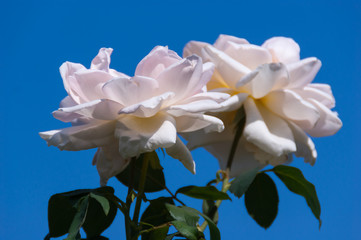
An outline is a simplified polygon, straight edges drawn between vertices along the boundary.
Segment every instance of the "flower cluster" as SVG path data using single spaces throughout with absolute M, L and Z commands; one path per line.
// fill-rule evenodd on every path
M 231 177 L 251 169 L 261 168 L 269 164 L 276 165 L 288 162 L 293 154 L 313 164 L 317 156 L 314 144 L 308 135 L 316 137 L 331 135 L 338 131 L 342 124 L 336 113 L 329 110 L 336 105 L 329 84 L 311 84 L 322 63 L 314 57 L 300 60 L 300 48 L 292 39 L 280 37 L 271 38 L 261 46 L 252 45 L 243 39 L 221 34 L 214 45 L 201 42 L 191 42 L 186 45 L 183 59 L 166 47 L 156 47 L 138 64 L 133 78 L 109 68 L 112 49 L 103 47 L 93 60 L 89 69 L 79 64 L 67 62 L 61 66 L 60 70 L 68 96 L 61 101 L 59 110 L 53 112 L 54 117 L 64 122 L 70 122 L 72 127 L 40 133 L 41 137 L 50 145 L 56 146 L 60 149 L 74 151 L 94 148 L 98 148 L 93 161 L 97 167 L 103 186 L 109 178 L 121 172 L 132 158 L 159 148 L 164 148 L 169 155 L 181 161 L 186 168 L 195 174 L 195 164 L 189 151 L 176 134 L 180 133 L 187 139 L 189 148 L 204 147 L 219 160 L 221 168 L 225 168 L 234 136 L 234 120 L 237 110 L 243 105 L 246 118 L 243 134 L 239 142 L 231 170 Z

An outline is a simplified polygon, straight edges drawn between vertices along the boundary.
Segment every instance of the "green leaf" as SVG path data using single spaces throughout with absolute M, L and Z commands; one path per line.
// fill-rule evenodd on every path
M 115 177 L 128 188 L 131 184 L 135 190 L 138 190 L 140 177 L 141 173 L 141 168 L 144 158 L 149 158 L 150 163 L 148 168 L 144 190 L 144 192 L 155 192 L 163 190 L 165 185 L 165 180 L 163 172 L 163 169 L 160 164 L 159 159 L 155 151 L 151 152 L 143 153 L 135 160 L 134 169 L 132 169 L 132 164 L 129 164 L 127 168 Z M 132 184 L 130 182 L 130 175 L 134 176 Z
M 217 224 L 219 217 L 219 215 L 217 207 L 215 206 L 215 202 L 211 200 L 204 200 L 202 206 L 202 212 L 207 216 L 215 223 Z
M 114 189 L 110 187 L 102 187 L 95 189 L 82 189 L 53 195 L 49 201 L 48 213 L 49 229 L 49 237 L 58 237 L 70 232 L 70 229 L 79 214 L 77 208 L 80 204 L 80 200 L 86 198 L 88 203 L 86 216 L 80 227 L 83 227 L 89 239 L 99 236 L 104 230 L 110 226 L 114 219 L 117 211 L 116 205 L 106 197 L 114 197 Z M 74 235 L 70 235 L 70 239 L 74 239 Z M 80 236 L 75 236 L 75 240 L 79 238 Z
M 236 197 L 241 198 L 255 178 L 259 169 L 260 168 L 256 168 L 244 173 L 243 173 L 238 176 L 233 180 L 229 189 L 229 191 L 235 195 Z
M 319 221 L 319 226 L 321 226 L 321 221 L 320 216 L 321 212 L 321 208 L 314 185 L 305 179 L 301 171 L 294 167 L 288 166 L 284 166 L 280 165 L 273 168 L 274 173 L 279 177 L 289 190 L 295 193 L 304 197 L 308 205 L 311 209 L 314 215 Z
M 108 215 L 110 210 L 110 205 L 108 199 L 105 198 L 105 197 L 92 193 L 90 193 L 90 197 L 91 197 L 98 201 L 98 202 L 102 207 L 105 214 L 106 215 Z
M 177 207 L 173 205 L 165 204 L 173 218 L 178 222 L 183 222 L 184 224 L 178 223 L 180 227 L 186 225 L 192 228 L 187 228 L 182 230 L 178 228 L 172 223 L 177 229 L 184 237 L 189 238 L 188 236 L 184 235 L 185 234 L 181 231 L 191 231 L 195 226 L 196 230 L 197 223 L 199 219 L 199 215 L 201 215 L 207 222 L 209 226 L 210 230 L 210 232 L 211 240 L 220 240 L 220 233 L 215 223 L 208 217 L 204 214 L 195 209 L 188 207 L 184 206 L 180 207 Z M 197 235 L 198 238 L 202 235 Z
M 180 193 L 193 198 L 208 200 L 231 200 L 229 196 L 225 193 L 220 191 L 216 188 L 213 186 L 197 187 L 199 186 L 187 186 L 181 188 L 177 190 L 176 194 Z
M 170 214 L 174 219 L 178 221 L 182 221 L 186 223 L 190 226 L 196 227 L 197 225 L 197 223 L 200 217 L 198 215 L 198 211 L 194 209 L 185 207 L 178 207 L 173 205 L 167 204 L 166 203 L 166 208 L 167 208 Z
M 261 226 L 266 229 L 272 224 L 277 215 L 278 209 L 278 204 L 279 200 L 276 186 L 271 178 L 267 174 L 260 172 L 262 173 L 258 173 L 254 180 L 247 190 L 245 194 L 245 204 L 248 212 L 251 217 Z
M 198 240 L 199 236 L 201 235 L 197 227 L 188 225 L 186 222 L 182 221 L 174 220 L 176 221 L 172 221 L 172 225 L 180 232 L 180 234 L 190 240 Z
M 174 204 L 172 198 L 161 197 L 159 198 L 154 200 L 150 200 L 150 204 L 144 212 L 141 218 L 141 222 L 149 224 L 153 226 L 159 226 L 166 223 L 174 219 L 172 219 L 165 205 L 166 203 L 170 204 Z M 146 233 L 142 234 L 142 240 L 159 239 L 164 239 L 168 232 L 169 227 L 165 226 L 164 228 L 157 229 L 153 231 Z M 147 229 L 147 227 L 144 228 Z
M 80 239 L 80 235 L 79 233 L 80 229 L 84 222 L 86 218 L 89 204 L 89 198 L 90 197 L 86 196 L 82 198 L 77 202 L 76 207 L 77 211 L 74 217 L 69 229 L 69 233 L 66 239 L 64 240 L 76 240 Z
M 56 194 L 51 197 L 48 204 L 48 213 L 49 237 L 59 237 L 67 233 L 69 229 L 73 219 L 77 211 L 73 207 L 73 203 L 69 201 L 69 198 L 60 194 Z
M 104 209 L 104 206 L 97 200 L 100 200 L 93 197 L 89 197 L 89 206 L 87 216 L 85 221 L 83 225 L 83 228 L 86 234 L 87 234 L 87 238 L 92 238 L 98 236 L 108 228 L 112 223 L 113 222 L 117 212 L 117 206 L 112 202 L 108 201 L 108 198 L 103 201 L 107 200 L 107 202 L 109 206 L 109 210 L 107 216 Z M 90 196 L 94 195 L 98 196 L 100 195 L 94 194 L 91 193 Z

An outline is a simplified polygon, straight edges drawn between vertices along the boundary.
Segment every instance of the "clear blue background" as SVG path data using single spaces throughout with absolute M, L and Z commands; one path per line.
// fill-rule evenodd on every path
M 42 239 L 47 233 L 47 201 L 52 194 L 82 188 L 96 188 L 99 180 L 96 169 L 90 164 L 95 150 L 76 152 L 62 152 L 54 147 L 47 147 L 45 142 L 38 136 L 38 132 L 65 127 L 64 123 L 53 119 L 50 113 L 57 108 L 61 99 L 66 95 L 58 69 L 64 61 L 78 62 L 88 66 L 100 47 L 114 47 L 111 67 L 132 75 L 138 62 L 156 45 L 166 45 L 181 54 L 183 46 L 190 40 L 213 42 L 221 32 L 245 38 L 258 45 L 272 36 L 286 36 L 294 38 L 300 45 L 302 58 L 316 56 L 322 60 L 323 66 L 314 81 L 331 84 L 337 103 L 336 109 L 345 125 L 334 137 L 315 139 L 319 156 L 315 167 L 304 164 L 301 159 L 296 159 L 293 164 L 303 170 L 305 176 L 315 184 L 322 207 L 323 224 L 321 230 L 303 198 L 291 193 L 276 179 L 280 197 L 279 214 L 269 230 L 262 229 L 249 217 L 244 207 L 243 199 L 224 202 L 221 207 L 219 226 L 224 239 L 360 239 L 361 212 L 360 141 L 361 19 L 361 1 L 296 1 L 173 1 L 119 1 L 48 0 L 44 1 L 3 1 L 0 10 L 0 77 L 1 81 L 0 94 L 0 239 Z M 169 186 L 173 191 L 182 186 L 197 183 L 204 184 L 213 177 L 218 167 L 217 161 L 202 149 L 194 152 L 198 174 L 193 176 L 182 167 L 180 163 L 168 157 L 161 159 Z M 124 239 L 123 219 L 120 213 L 113 225 L 104 235 L 113 239 Z M 123 197 L 127 189 L 113 179 L 108 183 L 115 188 L 117 194 Z M 200 209 L 201 202 L 183 197 L 184 202 Z

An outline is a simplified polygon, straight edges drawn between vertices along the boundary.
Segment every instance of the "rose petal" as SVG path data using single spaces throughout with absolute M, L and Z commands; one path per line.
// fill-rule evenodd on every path
M 223 34 L 219 35 L 219 36 L 214 44 L 214 47 L 220 50 L 224 51 L 228 48 L 230 43 L 243 44 L 249 44 L 249 42 L 245 39 Z
M 332 94 L 325 93 L 325 92 L 316 88 L 312 87 L 313 84 L 311 84 L 301 89 L 293 89 L 293 91 L 299 95 L 304 99 L 314 99 L 326 106 L 326 107 L 331 108 L 335 107 L 335 100 Z
M 135 76 L 144 76 L 156 79 L 160 74 L 163 71 L 170 66 L 180 61 L 181 59 L 178 55 L 178 54 L 173 51 L 168 49 L 168 47 L 157 46 L 145 57 L 144 57 L 138 65 L 135 72 Z
M 205 47 L 206 45 L 210 45 L 208 43 L 196 41 L 191 41 L 187 43 L 183 50 L 183 57 L 187 57 L 194 54 L 199 56 L 203 58 L 201 49 Z
M 149 99 L 122 109 L 117 113 L 122 114 L 130 114 L 134 116 L 141 117 L 149 117 L 153 116 L 158 113 L 164 104 L 164 102 L 168 101 L 173 98 L 175 94 L 171 92 L 167 92 L 159 96 L 153 97 Z
M 268 49 L 269 49 L 273 56 L 273 62 L 281 62 L 286 64 L 298 61 L 300 60 L 300 48 L 299 46 L 293 39 L 284 37 L 274 37 L 269 39 L 261 46 Z
M 291 88 L 300 88 L 305 86 L 311 82 L 312 82 L 319 70 L 321 66 L 321 61 L 316 58 L 312 57 L 311 58 L 307 58 L 297 62 L 290 64 L 287 65 L 288 73 L 289 71 L 290 82 L 288 86 L 286 87 Z
M 176 102 L 192 95 L 196 92 L 200 91 L 204 85 L 198 84 L 202 75 L 203 71 L 202 61 L 198 56 L 192 55 L 180 61 L 164 70 L 158 77 L 157 80 L 160 86 L 159 93 L 161 94 L 165 92 L 174 92 L 176 95 L 172 102 Z
M 167 148 L 166 149 L 167 154 L 168 154 L 173 158 L 178 159 L 188 170 L 194 174 L 196 173 L 195 167 L 195 163 L 190 152 L 187 147 L 186 147 L 178 136 L 177 136 L 175 144 Z
M 301 98 L 298 94 L 293 91 L 286 89 L 279 90 L 273 91 L 260 100 L 268 109 L 284 118 L 292 121 L 303 129 L 308 129 L 313 127 L 320 118 L 320 114 L 317 109 L 313 105 L 306 101 Z
M 168 111 L 168 114 L 169 113 L 175 117 L 176 123 L 176 127 L 177 131 L 181 133 L 184 132 L 191 132 L 196 131 L 200 129 L 204 129 L 205 132 L 212 132 L 214 131 L 221 132 L 224 128 L 223 122 L 219 119 L 215 117 L 203 114 L 192 114 L 187 112 L 179 111 Z
M 90 123 L 72 127 L 44 132 L 38 133 L 42 138 L 48 142 L 48 146 L 55 146 L 62 150 L 75 151 L 89 149 L 108 145 L 117 140 L 114 137 L 115 121 L 94 121 Z
M 256 168 L 261 170 L 265 165 L 256 160 L 255 159 L 253 154 L 245 150 L 241 142 L 237 147 L 231 167 L 230 172 L 230 179 L 248 171 L 252 170 Z M 227 142 L 222 142 L 206 146 L 205 149 L 211 153 L 215 157 L 216 157 L 219 162 L 220 168 L 224 170 L 226 169 L 229 155 L 231 147 L 233 142 L 229 141 Z
M 288 74 L 285 66 L 281 63 L 272 63 L 270 64 L 265 64 L 258 67 L 255 71 L 248 75 L 250 79 L 248 83 L 244 85 L 243 81 L 240 81 L 236 86 L 240 91 L 248 93 L 253 97 L 257 99 L 261 98 L 268 94 L 271 90 L 280 88 L 288 83 Z
M 96 100 L 82 104 L 73 106 L 74 107 L 61 108 L 58 110 L 53 112 L 53 116 L 58 119 L 71 121 L 74 119 L 68 119 L 76 115 L 70 115 L 72 114 L 77 114 L 84 117 L 102 120 L 113 120 L 117 118 L 119 110 L 124 106 L 118 103 L 111 100 L 105 99 L 100 99 Z
M 330 136 L 334 134 L 342 127 L 342 123 L 340 119 L 338 118 L 338 114 L 335 112 L 333 112 L 325 106 L 316 100 L 312 99 L 307 100 L 312 103 L 318 110 L 320 114 L 320 119 L 312 129 L 307 129 L 306 132 L 312 136 L 317 137 Z
M 264 151 L 276 157 L 296 151 L 296 146 L 293 137 L 292 132 L 285 121 L 280 118 L 264 108 L 261 104 L 256 104 L 251 98 L 247 98 L 244 103 L 245 110 L 246 114 L 246 122 L 243 134 L 247 141 L 252 143 Z
M 206 46 L 202 49 L 203 53 L 210 61 L 214 63 L 218 72 L 221 76 L 222 78 L 229 86 L 234 87 L 236 84 L 240 79 L 251 71 L 250 69 L 238 62 L 223 52 L 211 46 L 206 45 L 208 46 Z
M 118 148 L 119 146 L 117 142 L 111 145 L 99 148 L 98 149 L 94 157 L 93 161 L 93 165 L 96 165 L 100 178 L 100 184 L 101 186 L 105 186 L 110 178 L 114 176 L 115 176 L 121 172 L 127 167 L 130 162 L 131 158 L 125 158 L 127 159 L 122 158 L 119 152 Z
M 109 81 L 103 85 L 102 90 L 107 97 L 108 98 L 121 104 L 125 106 L 130 106 L 153 97 L 156 90 L 159 86 L 157 81 L 151 78 L 138 76 L 136 76 L 130 79 L 128 78 L 119 78 L 113 79 Z
M 84 102 L 84 101 L 81 97 L 74 93 L 74 92 L 70 85 L 70 82 L 75 81 L 76 81 L 75 76 L 74 78 L 74 73 L 81 70 L 86 70 L 86 69 L 83 65 L 75 63 L 68 62 L 64 62 L 59 69 L 63 80 L 63 84 L 66 91 L 67 91 L 68 95 L 72 97 L 75 102 L 78 103 Z
M 160 147 L 165 148 L 172 146 L 176 141 L 176 135 L 175 120 L 171 116 L 160 113 L 152 117 L 148 118 L 140 118 L 126 115 L 118 120 L 115 132 L 115 136 L 119 139 L 119 152 L 123 158 L 127 158 L 137 156 L 144 152 L 149 152 L 154 150 Z
M 113 49 L 111 48 L 101 48 L 99 51 L 98 55 L 92 60 L 91 65 L 91 69 L 94 69 L 103 71 L 108 72 L 109 70 L 110 61 L 110 57 L 113 51 Z
M 265 48 L 256 45 L 250 44 L 238 44 L 231 42 L 230 42 L 228 47 L 224 52 L 234 59 L 250 69 L 255 69 L 260 65 L 273 62 L 272 61 L 272 56 L 269 51 Z
M 313 142 L 301 128 L 294 124 L 290 122 L 289 121 L 290 129 L 292 130 L 295 140 L 297 151 L 296 149 L 295 155 L 296 157 L 300 157 L 304 158 L 304 161 L 309 163 L 314 166 L 317 156 L 317 152 L 315 148 L 315 146 Z

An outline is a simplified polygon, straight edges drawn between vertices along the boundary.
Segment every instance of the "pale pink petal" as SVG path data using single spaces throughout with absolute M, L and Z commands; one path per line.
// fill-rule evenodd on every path
M 241 91 L 249 94 L 256 99 L 261 98 L 268 94 L 271 90 L 280 88 L 288 83 L 288 74 L 285 66 L 281 63 L 272 63 L 270 64 L 266 64 L 262 65 L 256 69 L 253 73 L 249 74 L 250 78 L 249 82 L 244 85 L 241 82 L 237 84 L 237 88 Z
M 261 100 L 264 105 L 271 111 L 277 114 L 287 120 L 291 120 L 303 129 L 308 129 L 313 127 L 320 118 L 320 114 L 318 110 L 312 104 L 307 101 L 302 99 L 298 94 L 291 90 L 285 89 L 280 90 L 276 90 L 271 92 L 267 95 Z
M 238 44 L 230 42 L 229 46 L 224 52 L 234 59 L 239 62 L 243 65 L 252 70 L 257 68 L 260 65 L 273 62 L 272 61 L 272 56 L 269 51 L 265 48 L 256 45 L 250 44 Z
M 201 57 L 202 57 L 202 47 L 203 49 L 206 45 L 210 45 L 208 43 L 196 41 L 191 41 L 187 43 L 183 50 L 183 57 L 187 57 L 191 55 L 195 54 Z
M 159 148 L 165 148 L 170 147 L 176 143 L 176 135 L 175 120 L 171 116 L 160 113 L 150 118 L 141 118 L 125 115 L 118 120 L 115 132 L 115 136 L 119 139 L 119 152 L 123 158 L 127 158 L 137 156 L 144 152 L 149 152 Z
M 49 146 L 56 146 L 61 150 L 76 151 L 94 148 L 108 145 L 115 141 L 114 135 L 114 131 L 116 123 L 115 121 L 94 121 L 87 124 L 76 126 L 71 127 L 58 130 L 54 130 L 40 133 L 38 134 L 45 140 L 46 140 Z
M 135 72 L 135 76 L 144 76 L 152 78 L 157 78 L 162 71 L 163 71 L 170 66 L 180 61 L 182 59 L 173 51 L 168 49 L 168 47 L 157 46 L 144 58 L 141 61 L 138 65 Z
M 187 147 L 186 147 L 178 136 L 177 136 L 175 144 L 167 148 L 166 149 L 167 154 L 168 154 L 173 158 L 179 160 L 188 170 L 194 174 L 196 173 L 195 164 L 195 163 L 190 152 Z
M 299 46 L 293 39 L 284 37 L 274 37 L 272 38 L 267 40 L 262 46 L 263 47 L 269 49 L 273 56 L 273 61 L 276 62 L 281 62 L 286 64 L 296 62 L 300 60 L 300 48 Z
M 316 88 L 312 87 L 313 84 L 309 84 L 309 85 L 305 87 L 302 89 L 293 89 L 293 91 L 299 95 L 304 99 L 314 99 L 326 106 L 326 107 L 331 108 L 335 107 L 335 100 L 331 92 L 331 94 L 330 94 Z
M 249 42 L 245 39 L 223 34 L 219 35 L 219 36 L 214 44 L 214 48 L 215 47 L 220 50 L 224 51 L 228 48 L 230 43 L 243 44 L 249 44 Z
M 96 165 L 100 178 L 100 184 L 101 186 L 105 186 L 110 178 L 120 173 L 127 167 L 131 160 L 130 158 L 122 158 L 119 152 L 118 147 L 119 149 L 119 144 L 116 142 L 111 145 L 99 148 L 98 149 L 94 157 L 93 161 L 93 165 Z
M 119 110 L 123 108 L 124 107 L 120 104 L 111 100 L 105 99 L 98 99 L 100 100 L 96 100 L 82 104 L 71 107 L 65 108 L 61 108 L 53 113 L 54 117 L 57 118 L 64 116 L 64 117 L 68 114 L 72 113 L 77 114 L 84 117 L 101 120 L 113 120 L 117 118 Z
M 174 92 L 176 95 L 173 101 L 176 102 L 193 95 L 196 92 L 200 91 L 204 85 L 199 84 L 200 79 L 203 73 L 203 66 L 202 61 L 198 56 L 192 55 L 174 64 L 166 69 L 158 76 L 157 80 L 159 84 L 159 94 L 167 92 Z
M 221 132 L 224 128 L 223 122 L 219 119 L 215 117 L 209 115 L 201 114 L 194 114 L 183 111 L 168 111 L 168 113 L 172 115 L 175 119 L 177 132 L 181 133 L 186 132 L 191 132 L 196 131 L 200 129 L 204 129 L 205 132 L 215 132 L 213 131 Z
M 236 177 L 241 174 L 254 169 L 262 169 L 265 165 L 256 160 L 251 152 L 246 151 L 243 146 L 241 141 L 237 147 L 231 167 L 230 172 L 230 178 Z M 224 170 L 226 169 L 229 156 L 231 148 L 233 141 L 227 141 L 225 142 L 216 143 L 211 145 L 205 146 L 205 149 L 209 152 L 215 157 L 216 157 L 219 162 L 220 168 Z
M 307 100 L 310 101 L 318 110 L 320 114 L 320 119 L 312 129 L 307 129 L 306 132 L 312 136 L 315 137 L 319 137 L 330 136 L 334 134 L 342 127 L 342 123 L 340 119 L 338 118 L 338 114 L 335 112 L 333 112 L 321 103 L 316 100 L 312 99 Z
M 154 96 L 155 91 L 157 90 L 159 85 L 157 81 L 151 78 L 139 76 L 136 76 L 130 79 L 128 78 L 119 78 L 113 79 L 109 81 L 103 85 L 102 90 L 104 94 L 108 98 L 121 104 L 125 106 L 129 106 L 140 102 L 148 99 Z
M 300 157 L 304 158 L 304 161 L 311 164 L 312 165 L 314 165 L 317 157 L 317 152 L 315 148 L 315 146 L 313 142 L 301 128 L 294 124 L 290 122 L 289 123 L 289 124 L 294 136 L 297 150 L 296 149 L 295 155 L 296 157 Z
M 69 96 L 71 96 L 76 103 L 81 103 L 85 101 L 86 100 L 81 99 L 81 96 L 76 95 L 70 85 L 72 81 L 73 82 L 76 81 L 75 76 L 74 78 L 74 73 L 81 70 L 86 70 L 86 69 L 83 65 L 75 63 L 68 62 L 64 62 L 59 69 L 63 80 L 64 87 L 67 92 Z
M 61 102 L 60 101 L 59 108 L 67 107 L 71 107 L 76 105 L 79 103 L 77 103 L 69 96 L 65 97 Z
M 119 111 L 119 114 L 130 114 L 134 116 L 141 117 L 149 117 L 153 116 L 158 113 L 163 106 L 164 102 L 168 101 L 173 98 L 175 94 L 171 92 L 167 92 L 159 96 L 153 97 L 144 101 L 124 108 Z
M 235 60 L 223 52 L 211 46 L 207 46 L 201 50 L 205 53 L 203 55 L 207 56 L 206 59 L 208 59 L 213 63 L 214 63 L 218 72 L 224 80 L 229 86 L 234 87 L 239 80 L 247 74 L 251 72 L 251 70 L 245 66 Z
M 109 70 L 110 61 L 110 57 L 113 51 L 113 49 L 111 48 L 101 48 L 99 51 L 98 55 L 92 60 L 91 65 L 91 69 L 94 69 L 103 71 L 108 72 Z
M 333 96 L 333 95 L 330 85 L 326 84 L 316 83 L 312 83 L 306 86 L 309 87 L 310 87 L 321 91 L 331 96 Z
M 256 104 L 254 100 L 249 98 L 244 101 L 244 106 L 246 114 L 246 122 L 243 134 L 247 141 L 252 143 L 264 151 L 276 157 L 296 151 L 296 145 L 295 145 L 292 133 L 286 122 L 266 109 L 260 104 Z
M 319 70 L 321 66 L 321 61 L 316 58 L 312 57 L 311 58 L 307 58 L 297 62 L 290 64 L 286 65 L 289 72 L 290 82 L 288 86 L 288 88 L 300 88 L 305 86 L 311 82 L 312 82 Z

